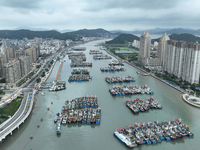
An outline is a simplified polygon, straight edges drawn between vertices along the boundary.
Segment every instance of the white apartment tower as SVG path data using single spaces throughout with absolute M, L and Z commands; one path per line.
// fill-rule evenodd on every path
M 170 39 L 166 33 L 160 38 L 158 45 L 157 56 L 160 60 L 161 62 L 161 66 L 164 66 L 164 62 L 165 48 L 167 44 L 167 41 L 170 40 Z
M 195 84 L 199 84 L 200 64 L 200 44 L 196 43 L 187 43 L 183 41 L 168 40 L 167 43 L 165 51 L 165 71 L 166 71 L 171 74 L 173 74 L 179 78 L 182 78 L 182 80 L 186 81 L 192 84 L 195 83 Z
M 141 36 L 140 39 L 140 47 L 138 59 L 138 62 L 145 66 L 148 65 L 148 61 L 150 57 L 151 40 L 151 38 L 147 30 L 147 32 L 144 31 Z

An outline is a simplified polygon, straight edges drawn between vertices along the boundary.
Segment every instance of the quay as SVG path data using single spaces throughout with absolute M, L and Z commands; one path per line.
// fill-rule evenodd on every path
M 122 77 L 116 76 L 112 76 L 114 77 L 105 77 L 105 81 L 110 84 L 112 83 L 116 83 L 129 82 L 135 82 L 135 80 L 132 76 Z
M 158 123 L 158 121 L 156 121 L 145 123 L 136 123 L 132 125 L 127 126 L 124 128 L 118 128 L 117 131 L 114 132 L 114 136 L 116 137 L 124 144 L 128 147 L 132 148 L 133 147 L 137 147 L 138 145 L 147 144 L 153 144 L 160 143 L 164 140 L 169 141 L 181 138 L 186 136 L 191 137 L 195 136 L 194 135 L 190 130 L 188 125 L 182 123 L 181 120 L 182 119 L 176 119 L 168 122 L 164 122 Z
M 151 95 L 152 93 L 153 95 L 153 91 L 148 87 L 144 85 L 145 86 L 136 87 L 138 86 L 125 86 L 121 87 L 119 86 L 113 87 L 110 89 L 109 90 L 109 91 L 112 95 L 113 96 L 130 95 L 139 94 L 145 94 L 143 93 Z
M 113 71 L 111 72 L 120 71 L 125 71 L 127 70 L 123 67 L 119 67 L 111 66 L 113 67 L 109 66 L 107 67 L 102 67 L 99 69 L 103 72 L 108 72 Z
M 142 112 L 149 111 L 149 109 L 162 109 L 162 107 L 158 102 L 153 99 L 153 98 L 150 97 L 148 98 L 145 100 L 144 100 L 137 98 L 133 100 L 126 100 L 125 103 L 126 101 L 126 106 L 135 114 L 139 114 L 139 112 Z

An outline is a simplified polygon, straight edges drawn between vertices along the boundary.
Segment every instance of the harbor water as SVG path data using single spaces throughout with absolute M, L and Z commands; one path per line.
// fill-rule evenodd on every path
M 143 76 L 141 72 L 135 68 L 129 65 L 125 64 L 126 72 L 101 72 L 99 67 L 106 67 L 111 60 L 94 60 L 92 55 L 89 54 L 90 49 L 94 50 L 99 50 L 99 48 L 94 46 L 94 45 L 99 42 L 103 41 L 93 41 L 79 46 L 86 47 L 85 53 L 87 58 L 87 62 L 92 62 L 93 64 L 92 68 L 88 67 L 92 80 L 85 82 L 67 82 L 73 68 L 70 67 L 70 61 L 66 55 L 60 79 L 62 81 L 66 81 L 66 90 L 55 92 L 49 92 L 47 89 L 39 92 L 45 92 L 45 97 L 38 93 L 36 103 L 32 112 L 27 120 L 20 127 L 13 132 L 12 136 L 8 136 L 4 141 L 0 143 L 0 150 L 58 150 L 62 149 L 85 150 L 116 150 L 129 149 L 118 140 L 118 139 L 112 135 L 116 128 L 123 127 L 136 123 L 157 121 L 159 122 L 173 120 L 178 118 L 182 118 L 182 122 L 188 125 L 194 134 L 194 138 L 185 137 L 171 141 L 163 141 L 160 143 L 148 145 L 141 145 L 132 149 L 139 150 L 161 150 L 179 149 L 183 150 L 200 149 L 199 141 L 200 137 L 200 110 L 185 103 L 181 98 L 180 93 L 163 83 L 150 76 Z M 72 100 L 74 97 L 97 95 L 100 109 L 101 108 L 101 125 L 93 125 L 70 123 L 72 124 L 61 125 L 61 135 L 57 137 L 56 130 L 56 124 L 54 124 L 54 116 L 60 111 L 66 100 Z M 132 100 L 136 98 L 148 98 L 150 95 L 142 94 L 127 96 L 120 96 L 114 97 L 109 93 L 109 89 L 113 86 L 121 86 L 126 85 L 130 86 L 135 85 L 140 86 L 146 84 L 153 90 L 154 94 L 152 97 L 158 101 L 163 107 L 163 109 L 152 109 L 147 112 L 143 112 L 136 115 L 132 113 L 130 109 L 126 105 L 125 100 Z M 108 84 L 105 80 L 105 76 L 127 76 L 130 75 L 135 78 L 135 82 L 126 83 Z M 57 72 L 59 66 L 59 62 L 57 62 L 47 82 L 51 82 L 55 80 Z M 103 54 L 107 54 L 106 52 L 102 50 Z M 29 139 L 32 134 L 33 138 Z M 140 74 L 135 73 L 139 71 Z M 38 128 L 37 125 L 41 125 Z

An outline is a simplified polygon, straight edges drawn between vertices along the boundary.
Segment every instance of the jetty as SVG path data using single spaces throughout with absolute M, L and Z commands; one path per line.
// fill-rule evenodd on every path
M 102 67 L 99 69 L 103 72 L 110 72 L 121 71 L 125 71 L 127 70 L 123 67 L 107 66 L 109 67 Z
M 150 97 L 145 100 L 137 98 L 133 100 L 125 100 L 126 104 L 127 107 L 135 114 L 139 114 L 139 112 L 142 112 L 149 111 L 149 109 L 162 109 L 162 106 L 157 102 L 159 101 L 154 100 L 154 99 Z
M 135 79 L 131 76 L 130 75 L 126 77 L 115 76 L 111 77 L 105 77 L 105 81 L 110 84 L 112 83 L 116 83 L 129 82 L 135 82 Z
M 145 85 L 141 86 L 138 86 L 140 87 L 134 86 L 121 86 L 123 87 L 117 86 L 113 87 L 109 89 L 109 91 L 112 95 L 113 96 L 129 95 L 140 94 L 149 94 L 149 95 L 153 94 L 153 92 L 150 88 Z
M 117 131 L 114 132 L 114 136 L 116 137 L 124 144 L 128 147 L 132 148 L 133 147 L 137 147 L 138 145 L 147 144 L 153 144 L 160 143 L 164 140 L 169 141 L 181 138 L 186 136 L 191 137 L 195 136 L 194 135 L 191 131 L 188 125 L 185 124 L 181 122 L 181 119 L 176 119 L 174 120 L 170 120 L 172 121 L 158 123 L 158 121 L 156 121 L 145 123 L 147 122 L 141 123 L 136 123 L 132 125 L 127 126 L 124 128 L 118 128 Z

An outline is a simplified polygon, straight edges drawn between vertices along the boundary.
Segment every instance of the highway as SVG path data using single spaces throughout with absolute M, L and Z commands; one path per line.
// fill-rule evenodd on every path
M 43 64 L 36 74 L 33 77 L 20 87 L 8 97 L 6 103 L 5 102 L 2 106 L 2 103 L 0 107 L 4 106 L 7 102 L 8 103 L 18 96 L 21 91 L 24 95 L 24 97 L 19 108 L 15 114 L 0 125 L 0 141 L 2 141 L 4 139 L 10 134 L 12 135 L 13 130 L 14 130 L 17 128 L 19 128 L 20 124 L 24 122 L 25 120 L 29 115 L 32 109 L 32 108 L 34 101 L 34 96 L 37 91 L 33 88 L 35 88 L 35 83 L 37 78 L 41 76 L 42 72 L 48 67 L 48 65 L 53 58 L 57 55 L 57 53 L 47 59 Z M 52 68 L 53 70 L 53 67 Z

